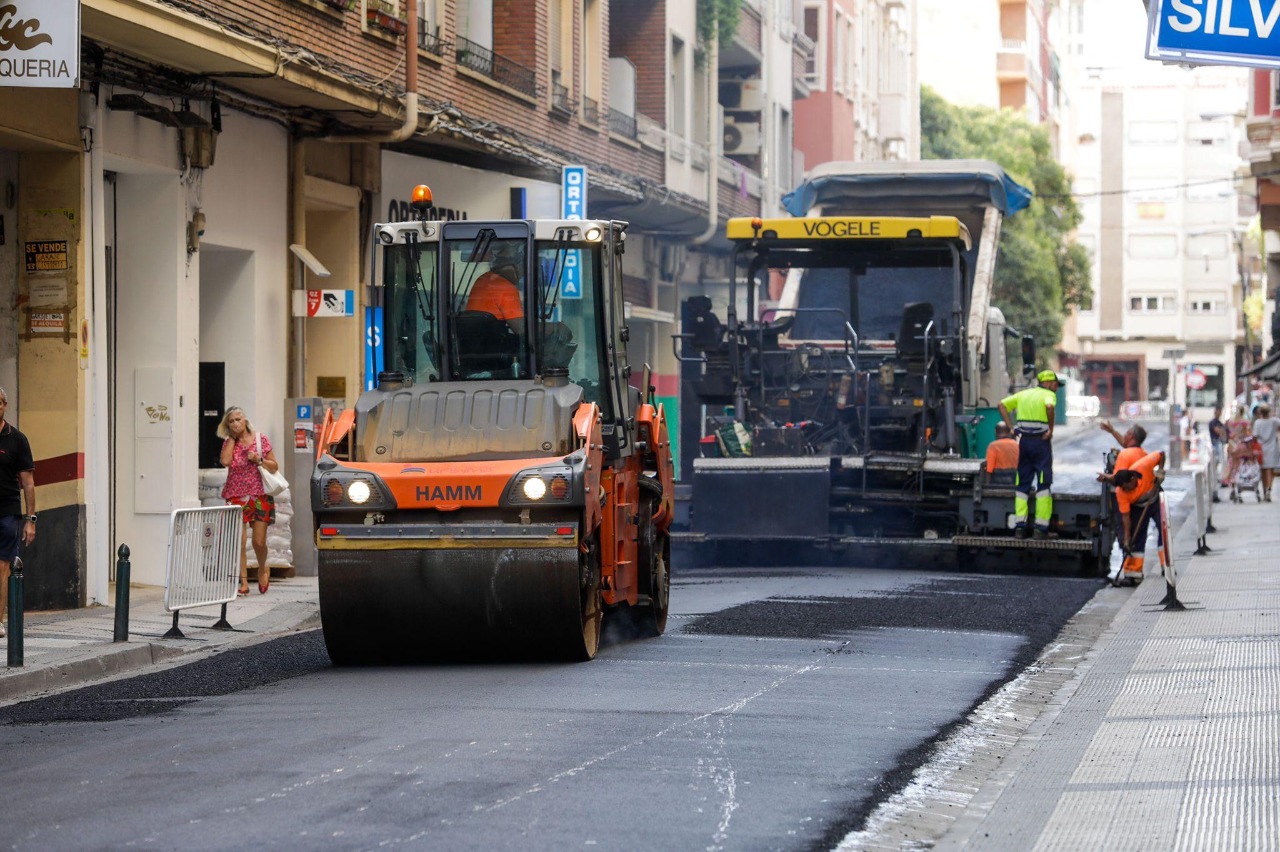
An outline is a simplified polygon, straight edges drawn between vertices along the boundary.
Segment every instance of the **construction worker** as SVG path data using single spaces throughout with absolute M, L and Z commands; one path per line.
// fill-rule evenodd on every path
M 986 456 L 986 468 L 989 483 L 999 485 L 1016 485 L 1019 459 L 1019 449 L 1010 427 L 1006 422 L 1001 421 L 995 425 L 995 440 L 988 445 Z
M 1131 467 L 1134 462 L 1146 455 L 1146 451 L 1141 447 L 1147 435 L 1145 428 L 1136 424 L 1124 433 L 1120 433 L 1109 421 L 1103 420 L 1100 425 L 1101 430 L 1109 433 L 1115 438 L 1122 448 L 1116 457 L 1113 472 Z M 1098 481 L 1111 481 L 1107 474 L 1103 474 L 1098 477 Z
M 1149 522 L 1156 517 L 1159 503 L 1157 469 L 1162 473 L 1165 463 L 1165 455 L 1161 450 L 1143 456 L 1126 469 L 1117 471 L 1110 477 L 1116 488 L 1116 496 L 1121 522 L 1121 545 L 1124 555 L 1121 577 L 1138 581 L 1144 576 L 1144 558 Z
M 1038 386 L 1025 389 L 1000 401 L 998 409 L 1002 418 L 1018 438 L 1019 444 L 1018 478 L 1015 488 L 1015 536 L 1025 538 L 1030 527 L 1031 501 L 1034 495 L 1034 539 L 1047 538 L 1052 514 L 1052 444 L 1057 390 L 1060 384 L 1059 376 L 1053 370 L 1043 370 L 1037 374 Z M 1016 422 L 1011 412 L 1016 412 Z
M 521 277 L 521 259 L 519 250 L 504 246 L 495 250 L 495 254 L 490 262 L 490 269 L 477 278 L 468 296 L 465 310 L 486 312 L 501 320 L 505 320 L 514 332 L 523 336 L 524 308 L 519 284 Z

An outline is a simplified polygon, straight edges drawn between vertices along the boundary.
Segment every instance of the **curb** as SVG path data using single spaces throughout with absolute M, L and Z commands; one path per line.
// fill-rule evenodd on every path
M 119 648 L 104 652 L 89 650 L 78 654 L 80 658 L 10 674 L 0 680 L 0 704 L 20 700 L 40 694 L 72 688 L 96 680 L 110 677 L 186 655 L 186 650 L 148 642 Z

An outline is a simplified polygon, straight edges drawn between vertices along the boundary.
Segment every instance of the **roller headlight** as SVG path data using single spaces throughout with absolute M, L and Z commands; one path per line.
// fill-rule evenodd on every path
M 602 235 L 602 230 L 597 226 L 591 226 L 586 229 L 584 235 L 585 239 L 590 242 L 595 242 L 600 240 Z
M 389 498 L 389 490 L 374 474 L 352 471 L 340 471 L 332 473 L 326 473 L 321 476 L 319 484 L 318 495 L 312 494 L 315 508 L 335 509 L 348 508 L 358 508 L 366 511 L 373 510 L 385 510 L 395 508 L 395 501 Z
M 532 476 L 524 480 L 522 486 L 522 490 L 525 497 L 534 501 L 539 501 L 544 497 L 547 491 L 547 486 L 541 477 L 536 476 Z
M 355 504 L 362 505 L 369 501 L 371 494 L 371 490 L 369 484 L 362 480 L 353 480 L 348 486 L 347 491 L 348 499 Z
M 551 504 L 569 504 L 575 499 L 573 468 L 567 465 L 556 465 L 525 470 L 516 475 L 508 486 L 505 501 L 508 505 Z

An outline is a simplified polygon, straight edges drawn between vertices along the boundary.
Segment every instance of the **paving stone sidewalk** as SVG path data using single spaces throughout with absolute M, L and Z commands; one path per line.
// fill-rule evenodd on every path
M 1050 850 L 1280 849 L 1280 503 L 1257 503 L 1250 495 L 1244 504 L 1215 503 L 1209 553 L 1197 556 L 1194 529 L 1187 523 L 1174 542 L 1182 612 L 1159 606 L 1167 588 L 1149 555 L 1147 580 L 1135 590 L 1106 588 L 1073 620 L 1033 668 L 983 705 L 901 794 L 874 813 L 866 830 L 846 837 L 839 849 Z

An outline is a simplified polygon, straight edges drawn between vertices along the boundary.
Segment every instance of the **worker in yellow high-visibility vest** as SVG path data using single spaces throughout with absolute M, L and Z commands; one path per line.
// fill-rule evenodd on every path
M 1052 513 L 1052 442 L 1059 376 L 1053 370 L 1043 370 L 1037 374 L 1037 385 L 1006 397 L 998 405 L 999 414 L 1013 430 L 1019 441 L 1019 458 L 1017 483 L 1015 487 L 1015 536 L 1025 539 L 1030 526 L 1030 506 L 1034 495 L 1034 538 L 1041 539 L 1047 537 Z

